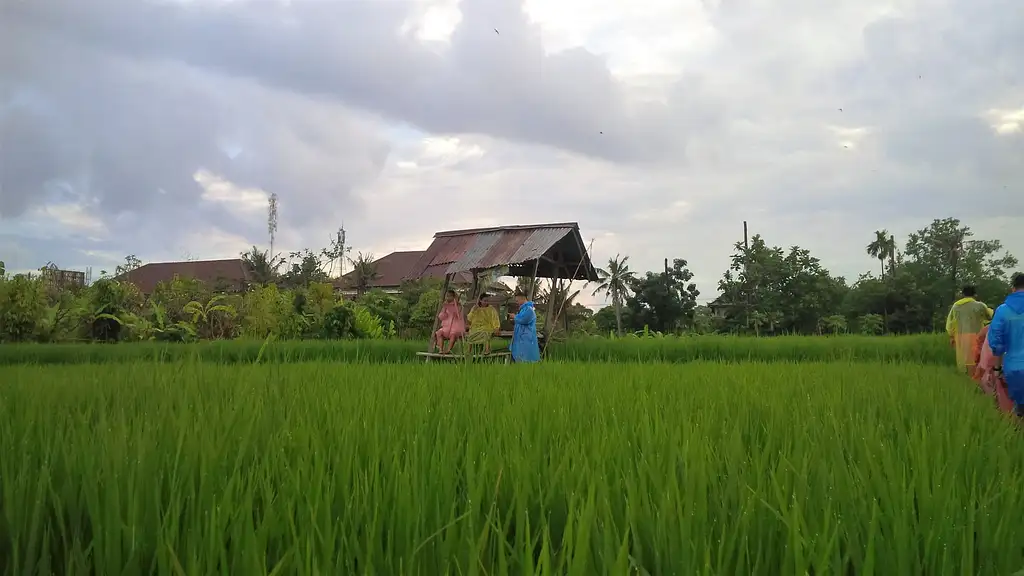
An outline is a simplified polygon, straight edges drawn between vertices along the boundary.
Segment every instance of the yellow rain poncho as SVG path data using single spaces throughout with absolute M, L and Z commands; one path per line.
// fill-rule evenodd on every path
M 991 320 L 994 312 L 989 307 L 971 297 L 965 297 L 954 303 L 949 312 L 946 322 L 946 330 L 955 349 L 957 365 L 960 370 L 967 371 L 972 371 L 976 362 L 974 352 L 975 345 L 979 333 L 987 322 Z
M 467 316 L 469 327 L 469 334 L 466 341 L 471 344 L 485 344 L 500 328 L 500 321 L 496 309 L 491 306 L 474 306 Z

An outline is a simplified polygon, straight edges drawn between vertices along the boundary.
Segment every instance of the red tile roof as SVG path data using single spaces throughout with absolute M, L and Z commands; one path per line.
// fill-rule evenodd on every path
M 249 280 L 248 272 L 241 259 L 153 263 L 145 264 L 133 271 L 117 278 L 135 284 L 143 294 L 151 294 L 159 282 L 171 281 L 175 276 L 200 280 L 212 288 L 224 287 L 229 290 L 238 291 L 244 290 Z

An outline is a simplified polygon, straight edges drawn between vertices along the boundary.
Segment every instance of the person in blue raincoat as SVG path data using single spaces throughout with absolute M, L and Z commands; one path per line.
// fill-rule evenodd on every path
M 1006 385 L 1007 391 L 1015 406 L 1015 414 L 1024 418 L 1024 273 L 1017 273 L 1012 282 L 1013 291 L 996 310 L 988 332 L 988 343 L 992 351 L 994 362 L 994 370 L 997 376 L 1001 374 Z
M 533 302 L 529 301 L 524 293 L 516 290 L 515 301 L 519 306 L 518 313 L 508 315 L 514 322 L 514 331 L 510 351 L 514 362 L 523 363 L 538 362 L 540 358 L 540 353 L 536 330 L 536 314 Z

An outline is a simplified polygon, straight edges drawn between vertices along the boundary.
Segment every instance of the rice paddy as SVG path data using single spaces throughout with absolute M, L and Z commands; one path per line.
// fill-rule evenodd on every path
M 832 362 L 548 363 L 532 366 L 363 364 L 326 361 L 260 364 L 179 359 L 164 363 L 142 359 L 106 364 L 10 365 L 0 368 L 0 567 L 3 574 L 652 574 L 928 574 L 1012 574 L 1023 566 L 1024 450 L 1015 427 L 949 367 L 906 362 Z
M 614 340 L 603 338 L 583 338 L 554 343 L 547 351 L 546 359 L 560 362 L 675 363 L 699 361 L 735 362 L 812 362 L 816 361 L 903 362 L 950 366 L 954 364 L 947 336 L 925 334 L 908 336 L 855 336 L 819 337 L 797 336 L 759 338 L 713 335 L 692 337 L 629 338 Z M 259 359 L 271 363 L 320 362 L 337 362 L 365 364 L 419 363 L 415 353 L 426 349 L 426 341 L 380 340 L 304 341 L 278 341 L 267 347 L 262 340 L 219 340 L 186 345 L 156 342 L 108 344 L 7 344 L 0 347 L 0 365 L 33 364 L 119 363 L 141 361 L 200 361 L 224 364 L 251 363 Z M 496 340 L 495 347 L 508 345 Z

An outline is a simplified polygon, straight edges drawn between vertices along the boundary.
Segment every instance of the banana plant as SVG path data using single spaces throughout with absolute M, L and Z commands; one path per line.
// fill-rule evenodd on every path
M 221 303 L 226 299 L 226 295 L 216 295 L 209 300 L 205 305 L 198 301 L 194 300 L 188 303 L 183 307 L 183 311 L 191 316 L 191 324 L 197 332 L 203 335 L 209 336 L 211 331 L 216 327 L 217 320 L 221 316 L 226 316 L 232 318 L 237 314 L 236 310 L 231 305 Z
M 139 329 L 140 339 L 149 340 L 164 340 L 188 342 L 196 339 L 197 332 L 194 326 L 185 321 L 169 322 L 166 310 L 162 305 L 156 303 L 153 307 L 153 322 L 148 322 L 144 330 Z

